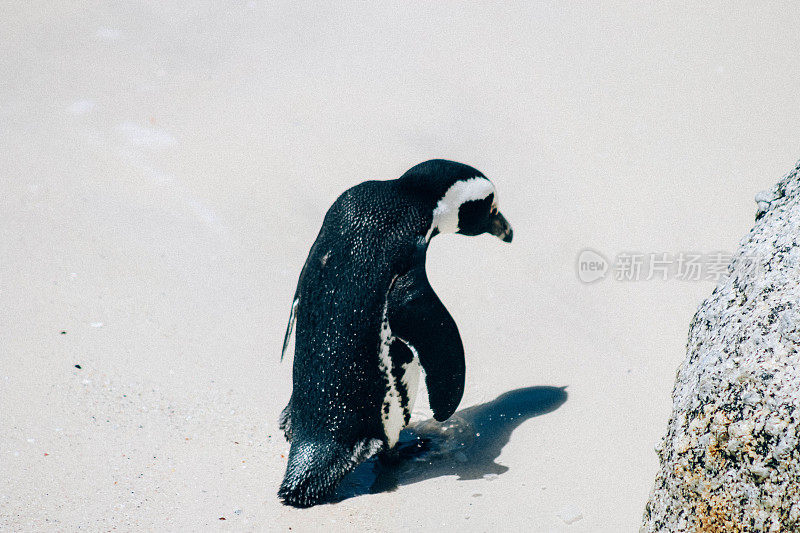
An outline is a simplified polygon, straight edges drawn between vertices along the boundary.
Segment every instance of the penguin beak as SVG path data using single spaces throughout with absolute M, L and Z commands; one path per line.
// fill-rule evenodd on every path
M 488 232 L 502 240 L 504 242 L 511 243 L 513 236 L 513 230 L 511 226 L 505 218 L 499 211 L 495 211 L 490 220 Z

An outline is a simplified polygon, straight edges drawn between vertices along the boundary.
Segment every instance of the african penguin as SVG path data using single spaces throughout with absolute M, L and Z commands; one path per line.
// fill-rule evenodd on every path
M 364 182 L 345 191 L 329 209 L 299 277 L 283 347 L 285 353 L 294 327 L 295 349 L 292 398 L 281 414 L 280 425 L 291 445 L 285 476 L 278 494 L 284 503 L 304 508 L 329 499 L 341 479 L 363 460 L 395 446 L 402 428 L 408 424 L 417 391 L 420 369 L 424 370 L 430 405 L 436 420 L 443 421 L 452 416 L 463 395 L 465 372 L 464 351 L 456 324 L 431 287 L 425 272 L 426 252 L 431 239 L 441 232 L 474 235 L 489 233 L 508 243 L 512 241 L 512 229 L 497 207 L 497 196 L 494 186 L 481 172 L 462 163 L 435 159 L 416 165 L 396 180 Z

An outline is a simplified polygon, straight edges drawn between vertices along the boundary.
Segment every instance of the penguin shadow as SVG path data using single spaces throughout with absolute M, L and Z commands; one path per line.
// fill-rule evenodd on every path
M 442 424 L 432 419 L 415 423 L 401 432 L 399 442 L 391 455 L 383 455 L 365 462 L 358 466 L 338 487 L 332 503 L 361 495 L 395 491 L 399 487 L 438 477 L 455 475 L 461 480 L 490 479 L 510 469 L 495 462 L 515 429 L 528 419 L 552 412 L 560 407 L 567 399 L 566 387 L 533 386 L 509 391 L 491 401 L 461 410 Z

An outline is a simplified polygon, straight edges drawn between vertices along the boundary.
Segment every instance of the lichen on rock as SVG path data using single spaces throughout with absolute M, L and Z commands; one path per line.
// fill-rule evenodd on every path
M 701 304 L 690 325 L 686 359 L 679 368 L 673 393 L 673 409 L 666 435 L 657 449 L 661 464 L 644 515 L 643 532 L 682 531 L 715 532 L 800 531 L 800 354 L 800 163 L 770 190 L 757 194 L 756 224 L 746 236 L 712 295 Z

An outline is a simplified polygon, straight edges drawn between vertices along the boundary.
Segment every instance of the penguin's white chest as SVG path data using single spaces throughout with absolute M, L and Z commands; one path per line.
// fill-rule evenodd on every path
M 390 347 L 393 342 L 404 342 L 392 335 L 385 311 L 381 329 L 381 342 L 379 354 L 379 363 L 380 369 L 386 380 L 387 387 L 380 413 L 384 431 L 390 448 L 398 442 L 400 432 L 407 424 L 417 396 L 420 372 L 420 366 L 416 351 L 411 346 L 407 345 L 414 355 L 413 360 L 402 365 L 401 369 L 395 369 L 390 354 Z
M 420 372 L 421 367 L 416 352 L 411 348 L 414 353 L 414 357 L 412 361 L 404 365 L 403 383 L 407 392 L 407 411 L 409 418 L 413 409 L 418 391 Z

